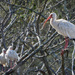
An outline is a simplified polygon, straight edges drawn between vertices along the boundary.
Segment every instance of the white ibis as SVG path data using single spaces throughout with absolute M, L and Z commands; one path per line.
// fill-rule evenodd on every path
M 57 19 L 56 14 L 57 13 L 51 13 L 44 23 L 43 28 L 44 28 L 46 22 L 50 19 L 51 19 L 50 22 L 51 25 L 57 32 L 65 37 L 69 37 L 71 39 L 75 39 L 75 33 L 74 35 L 75 31 L 75 25 L 68 21 L 63 19 Z M 64 49 L 66 49 L 68 45 L 68 38 L 65 38 L 65 45 Z M 74 57 L 74 53 L 75 51 L 73 51 L 72 58 L 72 66 L 74 61 L 74 59 L 73 61 Z M 63 49 L 61 55 L 63 55 L 64 51 Z M 71 74 L 74 75 L 74 73 Z M 72 69 L 73 71 L 73 66 Z
M 4 65 L 2 67 L 2 69 L 3 71 L 3 67 L 7 67 L 8 65 L 8 61 L 5 57 L 5 56 L 6 51 L 3 47 L 2 52 L 0 55 L 0 64 Z
M 11 62 L 11 63 L 10 67 L 12 67 L 12 61 L 13 61 L 17 62 L 18 60 L 18 55 L 15 50 L 14 51 L 12 46 L 9 46 L 8 50 L 6 52 L 6 58 L 8 58 Z M 14 64 L 14 66 L 15 66 L 15 65 Z

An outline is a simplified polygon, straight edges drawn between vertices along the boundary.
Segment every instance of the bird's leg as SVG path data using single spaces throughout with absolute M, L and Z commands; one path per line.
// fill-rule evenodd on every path
M 69 40 L 68 38 L 69 37 L 65 38 L 65 46 L 61 53 L 62 56 L 64 54 L 64 50 L 67 48 Z
M 10 64 L 10 69 L 8 69 L 9 72 L 12 68 L 12 64 L 13 64 L 11 60 L 10 59 L 10 63 L 9 66 Z
M 12 61 L 10 59 L 10 68 L 12 68 Z
M 68 45 L 69 39 L 67 38 L 69 37 L 65 38 L 65 45 L 64 49 L 66 49 Z
M 14 60 L 14 66 L 12 67 L 13 69 L 16 65 L 16 60 Z

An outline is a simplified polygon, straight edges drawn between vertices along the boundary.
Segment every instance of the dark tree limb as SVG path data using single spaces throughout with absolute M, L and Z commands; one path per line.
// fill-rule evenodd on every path
M 4 7 L 0 4 L 0 6 L 7 14 L 7 12 Z
M 36 27 L 38 35 L 39 35 L 39 27 L 40 17 L 42 13 L 44 10 L 45 6 L 47 2 L 47 0 L 45 0 L 45 2 L 43 6 L 43 9 L 41 10 L 36 23 Z
M 64 55 L 60 56 L 62 57 L 62 68 L 61 66 L 62 71 L 62 75 L 65 75 L 64 66 Z
M 3 30 L 4 26 L 2 25 L 1 31 L 2 37 L 3 45 L 6 50 L 7 50 L 5 38 Z
M 29 58 L 33 57 L 37 53 L 40 51 L 40 49 L 42 49 L 42 47 L 50 41 L 52 37 L 54 37 L 54 35 L 56 34 L 56 32 L 55 33 L 53 33 L 53 35 L 49 39 L 39 46 L 39 47 L 27 56 L 27 57 L 24 55 L 23 59 L 21 58 L 22 60 L 13 69 L 10 69 L 9 71 L 6 71 L 6 73 L 4 75 L 8 75 L 14 72 L 15 70 L 17 70 L 17 68 L 18 68 L 27 62 L 25 63 Z M 26 57 L 26 58 L 25 57 Z M 25 59 L 24 58 L 25 58 Z

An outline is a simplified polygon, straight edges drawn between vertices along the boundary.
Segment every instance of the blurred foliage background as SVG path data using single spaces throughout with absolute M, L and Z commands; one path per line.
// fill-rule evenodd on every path
M 2 48 L 8 48 L 8 46 L 13 45 L 14 49 L 18 54 L 20 58 L 24 55 L 26 54 L 30 55 L 32 53 L 29 53 L 31 49 L 31 52 L 33 52 L 40 47 L 39 42 L 37 37 L 38 35 L 41 41 L 41 44 L 43 44 L 48 41 L 49 42 L 45 44 L 40 51 L 36 53 L 31 57 L 21 66 L 16 70 L 18 70 L 17 73 L 19 75 L 55 75 L 53 74 L 59 75 L 63 75 L 62 70 L 62 64 L 61 51 L 64 47 L 65 41 L 64 43 L 64 38 L 63 36 L 58 34 L 50 25 L 49 20 L 46 24 L 45 28 L 42 31 L 41 28 L 42 27 L 44 22 L 51 12 L 55 12 L 57 14 L 57 18 L 62 18 L 67 20 L 75 24 L 75 0 L 0 0 L 0 53 L 2 50 Z M 68 51 L 68 56 L 67 58 L 67 53 L 64 54 L 64 69 L 65 75 L 71 75 L 71 64 L 72 58 L 73 44 L 71 39 L 69 42 L 69 44 L 67 49 Z M 49 74 L 47 66 L 51 67 L 50 72 L 51 70 L 51 74 Z M 44 61 L 48 62 L 48 64 L 46 67 L 46 63 Z M 47 60 L 44 60 L 44 56 L 45 58 Z M 41 50 L 43 51 L 41 54 Z M 16 75 L 16 73 L 13 74 Z

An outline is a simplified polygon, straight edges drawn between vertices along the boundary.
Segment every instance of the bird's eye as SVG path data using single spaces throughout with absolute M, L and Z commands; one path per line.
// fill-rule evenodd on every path
M 51 13 L 51 18 L 53 16 Z

